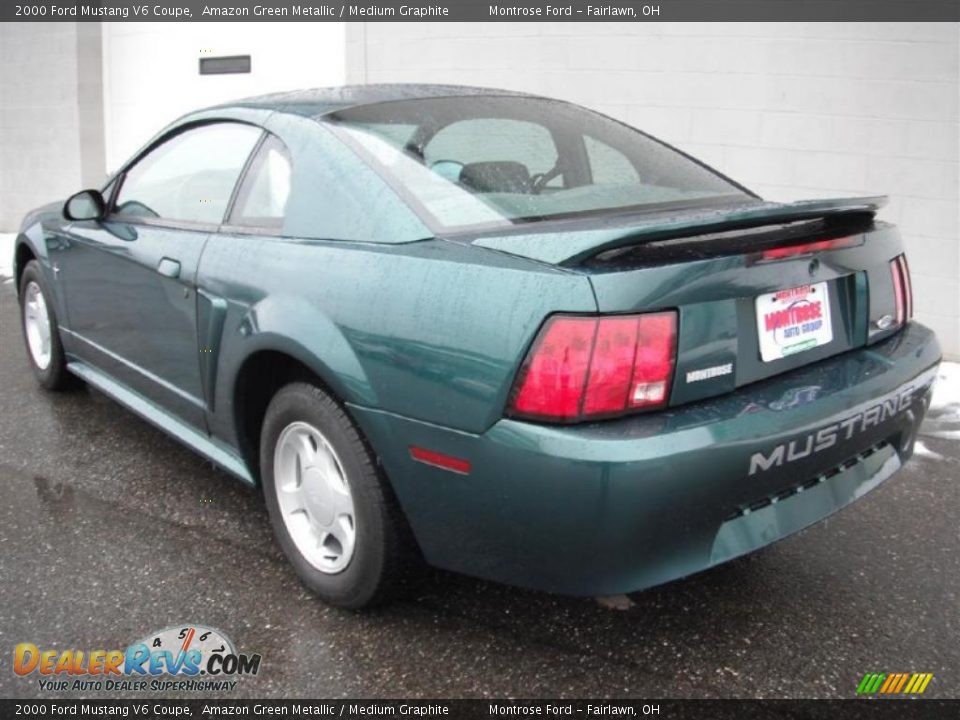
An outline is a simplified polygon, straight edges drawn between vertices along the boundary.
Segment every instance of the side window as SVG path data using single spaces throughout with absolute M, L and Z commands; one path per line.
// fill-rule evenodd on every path
M 236 182 L 247 159 L 263 132 L 258 128 L 236 123 L 219 123 L 197 127 L 177 135 L 151 151 L 126 172 L 114 209 L 116 213 L 127 216 L 220 224 L 223 219 Z
M 641 179 L 636 169 L 627 157 L 619 151 L 589 136 L 584 136 L 584 141 L 592 178 L 594 184 L 605 185 L 641 185 Z
M 424 160 L 428 167 L 447 178 L 457 180 L 478 192 L 526 192 L 532 177 L 555 170 L 558 158 L 558 151 L 550 131 L 542 125 L 528 121 L 500 118 L 479 118 L 456 122 L 441 129 L 424 147 Z
M 243 180 L 229 221 L 229 225 L 234 225 L 274 229 L 278 230 L 282 228 L 287 202 L 290 194 L 292 167 L 288 151 L 281 141 L 274 136 L 270 136 L 261 146 L 251 164 Z

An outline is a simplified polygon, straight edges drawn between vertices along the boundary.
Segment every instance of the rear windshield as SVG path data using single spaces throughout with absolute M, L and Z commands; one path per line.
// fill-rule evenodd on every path
M 706 206 L 745 200 L 753 196 L 718 174 L 639 131 L 573 104 L 537 98 L 495 96 L 461 97 L 392 101 L 342 110 L 326 117 L 339 135 L 372 163 L 431 227 L 437 230 L 470 230 L 594 214 Z

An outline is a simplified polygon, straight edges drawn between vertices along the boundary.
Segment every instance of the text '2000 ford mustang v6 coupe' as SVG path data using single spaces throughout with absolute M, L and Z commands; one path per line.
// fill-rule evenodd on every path
M 248 483 L 262 487 L 278 541 L 304 582 L 326 601 L 356 608 L 391 597 L 420 561 L 473 575 L 561 593 L 607 595 L 638 590 L 707 568 L 774 542 L 829 515 L 889 478 L 910 455 L 941 354 L 932 331 L 912 321 L 910 275 L 897 230 L 874 218 L 883 198 L 772 204 L 688 156 L 619 122 L 568 103 L 500 91 L 441 86 L 365 86 L 264 96 L 190 114 L 159 133 L 104 186 L 31 213 L 16 238 L 15 269 L 28 354 L 41 385 L 55 390 L 80 377 Z

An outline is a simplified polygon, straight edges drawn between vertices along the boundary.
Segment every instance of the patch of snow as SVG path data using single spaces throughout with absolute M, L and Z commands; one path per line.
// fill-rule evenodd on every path
M 916 440 L 914 447 L 914 452 L 917 457 L 926 457 L 935 460 L 945 460 L 944 456 L 927 448 L 925 444 L 920 440 Z
M 604 596 L 596 597 L 596 601 L 601 607 L 612 610 L 625 611 L 631 609 L 634 605 L 633 601 L 626 595 L 617 595 L 615 596 Z
M 960 440 L 960 430 L 945 431 L 933 431 L 925 433 L 927 436 L 932 437 L 949 440 Z
M 16 235 L 12 233 L 0 233 L 0 278 L 12 278 L 13 274 L 13 261 L 14 243 Z
M 960 363 L 952 362 L 943 362 L 940 367 L 929 409 L 919 433 L 926 438 L 956 442 L 960 439 Z M 929 458 L 937 454 L 927 450 Z
M 940 367 L 930 407 L 932 409 L 945 409 L 951 406 L 960 406 L 960 363 L 954 362 L 943 362 Z

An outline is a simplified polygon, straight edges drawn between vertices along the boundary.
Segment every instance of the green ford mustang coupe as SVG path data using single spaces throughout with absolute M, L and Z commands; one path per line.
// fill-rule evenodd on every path
M 190 114 L 163 130 L 102 187 L 31 213 L 16 238 L 15 269 L 28 355 L 41 385 L 57 390 L 81 378 L 241 479 L 262 488 L 278 541 L 305 584 L 330 603 L 356 608 L 392 597 L 421 563 L 552 592 L 601 596 L 634 591 L 699 571 L 769 544 L 826 517 L 888 479 L 911 454 L 941 354 L 933 332 L 913 321 L 910 276 L 897 229 L 874 218 L 883 197 L 774 204 L 650 136 L 578 106 L 534 96 L 462 87 L 393 85 L 304 91 L 254 98 Z

